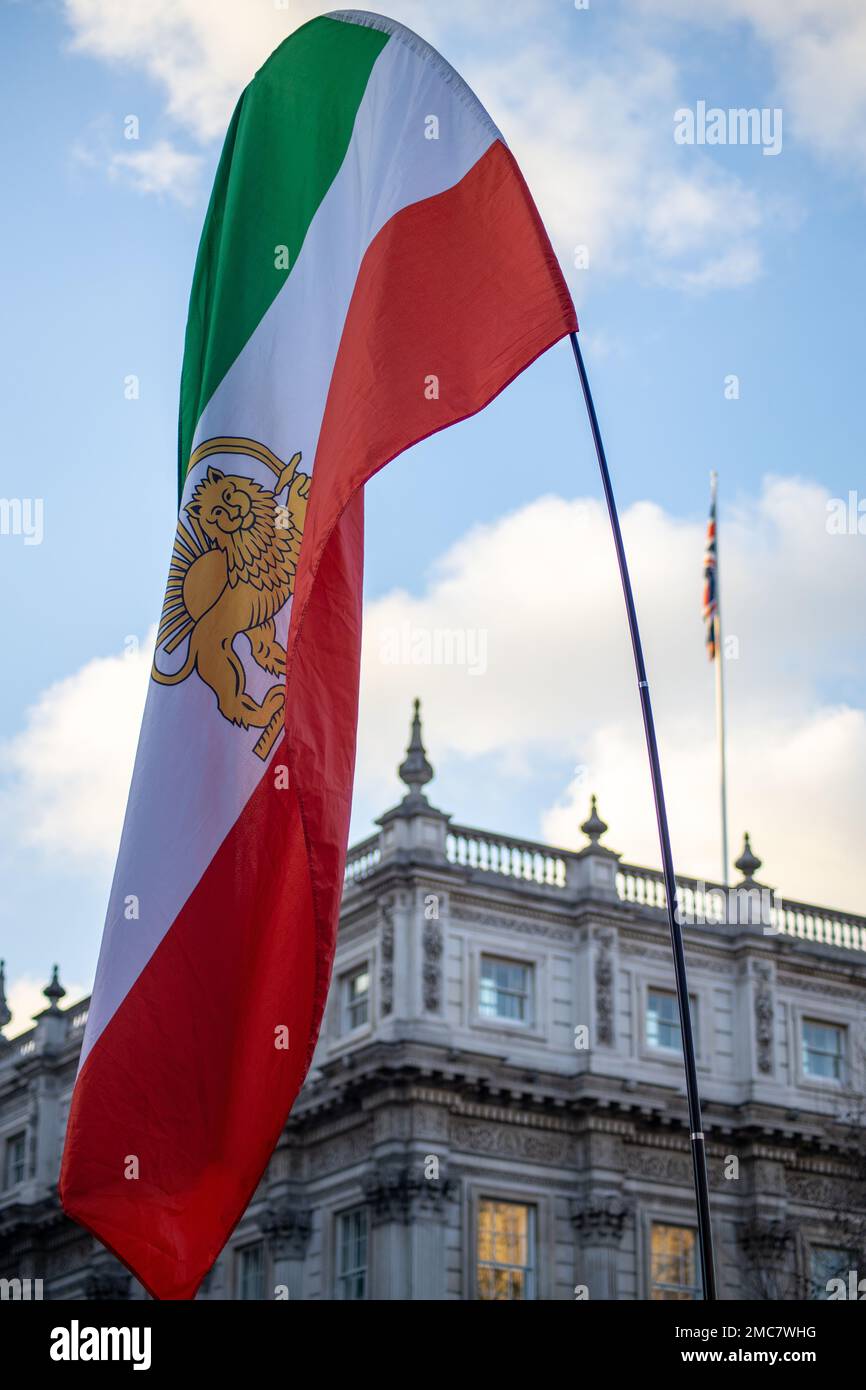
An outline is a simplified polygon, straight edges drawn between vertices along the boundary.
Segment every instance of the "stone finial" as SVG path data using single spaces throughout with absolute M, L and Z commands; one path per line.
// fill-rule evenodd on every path
M 416 698 L 414 702 L 414 710 L 411 728 L 410 742 L 407 748 L 407 756 L 398 768 L 398 774 L 409 790 L 404 801 L 416 802 L 427 801 L 421 789 L 432 780 L 434 773 L 433 769 L 427 758 L 422 738 L 420 710 L 420 700 Z
M 754 881 L 754 875 L 762 867 L 762 862 L 754 853 L 751 846 L 749 833 L 747 831 L 744 836 L 744 845 L 741 855 L 735 862 L 735 867 L 743 873 L 743 881 L 748 883 Z
M 596 844 L 607 830 L 608 826 L 598 814 L 597 805 L 597 798 L 594 793 L 591 797 L 590 815 L 582 824 L 580 828 L 589 839 L 592 844 Z
M 445 863 L 447 830 L 451 817 L 430 804 L 422 789 L 434 776 L 433 768 L 427 758 L 423 742 L 419 700 L 415 698 L 410 738 L 405 757 L 397 772 L 408 790 L 399 803 L 385 812 L 376 822 L 383 832 L 379 843 L 381 863 L 396 855 Z
M 618 898 L 616 875 L 621 855 L 599 841 L 609 828 L 598 813 L 597 798 L 593 793 L 591 797 L 590 814 L 580 827 L 589 842 L 566 859 L 566 884 L 577 896 L 614 901 Z
M 49 1000 L 49 1008 L 52 1013 L 59 1012 L 59 1001 L 66 995 L 66 991 L 59 980 L 59 968 L 56 963 L 53 967 L 51 979 L 42 992 L 45 997 Z
M 11 1020 L 12 1016 L 7 1003 L 5 988 L 5 961 L 0 958 L 0 1033 Z

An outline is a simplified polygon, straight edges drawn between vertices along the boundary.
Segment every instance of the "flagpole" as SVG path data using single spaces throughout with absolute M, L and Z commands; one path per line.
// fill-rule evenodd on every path
M 682 1038 L 698 1228 L 698 1239 L 704 1299 L 715 1302 L 716 1289 L 705 1143 L 702 1125 L 686 966 L 682 934 L 676 912 L 677 892 L 656 736 L 646 671 L 636 611 L 616 504 L 597 417 L 576 332 L 570 332 L 570 338 L 588 415 L 611 525 L 623 591 L 633 652 L 647 746 L 660 844 Z
M 727 889 L 729 872 L 727 813 L 724 672 L 723 666 L 724 656 L 721 609 L 720 576 L 719 518 L 717 502 L 718 476 L 715 470 L 711 474 L 711 502 L 715 517 L 715 586 L 716 610 L 714 618 L 715 632 L 716 718 L 720 776 L 721 847 L 722 855 L 722 883 Z

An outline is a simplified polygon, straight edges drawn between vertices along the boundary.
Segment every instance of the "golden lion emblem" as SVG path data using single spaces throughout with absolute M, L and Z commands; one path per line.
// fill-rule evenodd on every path
M 286 651 L 276 638 L 274 619 L 293 592 L 309 494 L 310 476 L 297 471 L 302 455 L 297 452 L 287 465 L 263 445 L 243 438 L 213 438 L 197 448 L 190 461 L 190 469 L 211 454 L 241 453 L 265 463 L 277 477 L 272 491 L 247 476 L 224 473 L 210 465 L 184 508 L 188 522 L 178 521 L 156 648 L 171 653 L 188 637 L 187 656 L 178 672 L 166 674 L 159 670 L 154 656 L 152 678 L 161 685 L 178 685 L 195 670 L 215 694 L 221 715 L 234 724 L 264 730 L 253 751 L 264 760 L 268 756 L 283 724 Z M 269 688 L 260 702 L 247 692 L 245 669 L 232 644 L 241 633 L 248 638 L 252 657 L 259 667 L 280 679 Z M 287 490 L 285 503 L 277 500 Z

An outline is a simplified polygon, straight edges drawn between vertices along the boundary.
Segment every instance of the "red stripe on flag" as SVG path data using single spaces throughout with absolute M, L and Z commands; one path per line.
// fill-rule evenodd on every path
M 76 1085 L 61 1178 L 63 1207 L 116 1252 L 158 1298 L 191 1298 L 254 1192 L 306 1070 L 317 1037 L 331 972 L 341 894 L 353 779 L 361 628 L 363 482 L 409 445 L 481 409 L 546 348 L 577 326 L 567 288 L 522 177 L 507 149 L 497 142 L 455 188 L 403 210 L 381 230 L 364 257 L 345 325 L 321 430 L 290 627 L 285 737 L 273 759 L 289 763 L 289 791 L 276 790 L 270 769 L 166 937 L 93 1047 Z M 275 1050 L 273 1029 L 283 1022 L 291 1029 L 290 1052 Z M 128 1154 L 140 1160 L 137 1181 L 122 1176 Z
M 152 1293 L 163 1298 L 191 1298 L 252 1193 L 305 1072 L 314 970 L 309 874 L 293 789 L 278 790 L 269 770 L 161 944 L 92 1049 L 76 1082 L 59 1185 L 65 1211 L 89 1228 L 128 1264 Z M 289 1050 L 275 1048 L 275 1029 L 289 1027 Z M 285 762 L 281 743 L 272 766 Z

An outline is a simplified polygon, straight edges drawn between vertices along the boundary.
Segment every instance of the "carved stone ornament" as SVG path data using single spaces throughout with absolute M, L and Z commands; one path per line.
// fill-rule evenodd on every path
M 383 1016 L 389 1015 L 393 1009 L 394 985 L 394 939 L 393 906 L 384 904 L 381 909 L 383 921 L 380 933 L 380 1009 Z
M 441 927 L 437 921 L 431 919 L 425 922 L 422 936 L 423 954 L 423 964 L 422 971 L 424 1008 L 431 1012 L 438 1012 L 441 1007 L 441 959 L 443 952 L 443 940 Z
M 758 982 L 754 998 L 756 1043 L 757 1047 L 757 1063 L 759 1071 L 765 1074 L 773 1073 L 773 1063 L 774 1004 L 770 986 L 771 972 L 767 966 L 758 966 L 755 971 Z
M 388 1162 L 378 1165 L 362 1179 L 363 1190 L 375 1223 L 398 1222 L 406 1225 L 420 1215 L 442 1216 L 446 1201 L 455 1194 L 455 1185 L 453 1180 L 442 1174 L 436 1179 L 425 1177 L 422 1161 L 411 1164 L 402 1161 Z
M 596 1013 L 596 1040 L 600 1045 L 609 1046 L 614 1045 L 614 969 L 608 936 L 600 939 L 601 943 L 595 959 Z
M 276 1255 L 297 1259 L 303 1258 L 312 1227 L 311 1213 L 308 1209 L 289 1200 L 284 1200 L 270 1205 L 259 1215 L 259 1224 L 262 1231 L 268 1238 Z
M 639 1176 L 651 1181 L 686 1187 L 692 1180 L 692 1166 L 690 1157 L 686 1154 L 674 1152 L 657 1152 L 643 1148 L 629 1148 L 626 1157 L 626 1172 L 631 1176 Z
M 555 1164 L 575 1162 L 577 1157 L 575 1136 L 564 1133 L 541 1132 L 524 1126 L 457 1118 L 452 1124 L 452 1144 L 469 1152 Z
M 619 1245 L 631 1210 L 618 1194 L 591 1196 L 575 1206 L 572 1212 L 572 1223 L 577 1234 L 584 1246 L 600 1245 L 604 1246 Z

